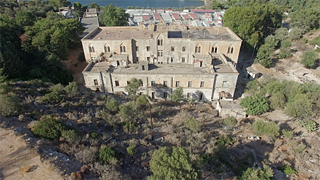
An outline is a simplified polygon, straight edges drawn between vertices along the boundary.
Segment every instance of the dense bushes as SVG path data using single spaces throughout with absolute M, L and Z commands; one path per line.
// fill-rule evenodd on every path
M 119 105 L 118 101 L 113 98 L 114 97 L 108 96 L 106 102 L 106 108 L 112 113 L 117 113 L 119 110 Z
M 196 166 L 189 155 L 189 154 L 188 150 L 183 147 L 173 147 L 171 152 L 165 147 L 162 148 L 157 150 L 156 150 L 152 156 L 151 160 L 150 161 L 150 169 L 153 173 L 153 175 L 152 176 L 148 176 L 148 180 L 169 179 L 191 179 L 195 180 L 197 179 L 201 179 L 201 173 L 199 167 Z
M 35 127 L 33 131 L 34 134 L 39 137 L 51 140 L 58 140 L 62 135 L 63 131 L 65 131 L 69 130 L 69 128 L 61 123 L 61 122 L 56 120 L 51 116 L 43 116 L 40 121 Z
M 235 127 L 236 126 L 238 122 L 236 118 L 232 116 L 231 117 L 225 118 L 223 121 L 223 123 L 229 127 Z
M 273 176 L 273 170 L 269 167 L 265 165 L 264 164 L 263 168 L 259 168 L 255 169 L 253 168 L 249 168 L 245 171 L 241 177 L 242 180 L 271 180 Z
M 98 155 L 98 157 L 101 163 L 104 164 L 110 163 L 111 160 L 117 159 L 117 153 L 110 147 L 107 146 L 99 150 Z
M 56 85 L 51 88 L 51 92 L 47 94 L 46 93 L 43 97 L 42 96 L 40 100 L 45 103 L 58 103 L 62 101 L 63 99 L 62 93 L 63 91 L 63 86 L 60 84 L 58 84 Z
M 76 83 L 77 82 L 69 82 L 69 86 L 68 84 L 64 89 L 70 97 L 73 97 L 79 94 L 79 89 Z
M 262 96 L 258 94 L 250 96 L 243 98 L 240 104 L 240 105 L 246 108 L 247 108 L 246 113 L 250 115 L 255 115 L 260 114 L 269 110 L 268 100 Z
M 291 81 L 280 81 L 272 79 L 265 79 L 260 81 L 256 80 L 252 81 L 247 84 L 247 88 L 246 92 L 252 94 L 252 95 L 245 98 L 241 101 L 240 105 L 248 108 L 247 113 L 250 114 L 255 114 L 263 109 L 263 107 L 267 108 L 269 102 L 272 109 L 284 109 L 285 113 L 290 116 L 298 118 L 306 119 L 314 116 L 318 114 L 320 109 L 320 85 L 313 83 L 306 83 L 302 84 Z

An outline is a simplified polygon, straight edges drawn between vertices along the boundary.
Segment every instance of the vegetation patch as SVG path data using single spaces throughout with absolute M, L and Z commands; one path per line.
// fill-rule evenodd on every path
M 256 120 L 252 125 L 253 129 L 255 134 L 259 136 L 263 135 L 267 135 L 272 138 L 274 138 L 279 135 L 279 129 L 280 129 L 278 125 L 274 122 L 264 122 L 263 120 L 259 119 L 260 120 Z

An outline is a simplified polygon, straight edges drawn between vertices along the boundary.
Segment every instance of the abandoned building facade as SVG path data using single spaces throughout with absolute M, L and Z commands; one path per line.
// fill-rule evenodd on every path
M 156 99 L 167 99 L 177 87 L 183 87 L 184 93 L 187 98 L 192 98 L 199 101 L 217 99 L 222 98 L 233 99 L 233 97 L 238 77 L 238 73 L 235 67 L 237 63 L 242 40 L 227 27 L 222 27 L 188 28 L 182 24 L 174 23 L 168 25 L 163 22 L 161 22 L 156 25 L 152 24 L 127 27 L 98 27 L 83 38 L 82 42 L 85 58 L 88 63 L 87 67 L 83 70 L 83 74 L 86 87 L 97 90 L 110 93 L 125 92 L 125 88 L 130 82 L 131 78 L 141 79 L 143 83 L 139 92 Z

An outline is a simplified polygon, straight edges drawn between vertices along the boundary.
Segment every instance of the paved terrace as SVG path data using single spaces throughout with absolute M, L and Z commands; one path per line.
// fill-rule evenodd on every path
M 237 73 L 234 68 L 230 67 L 229 65 L 225 64 L 218 60 L 216 63 L 217 65 L 214 66 L 213 71 L 209 71 L 209 66 L 208 68 L 202 67 L 203 68 L 197 67 L 193 68 L 193 64 L 182 64 L 178 63 L 170 64 L 149 64 L 149 71 L 141 70 L 138 69 L 139 64 L 130 64 L 129 67 L 125 68 L 114 68 L 112 69 L 112 73 L 119 74 L 176 74 L 174 75 L 181 74 L 194 75 L 222 73 Z M 105 62 L 91 63 L 93 64 L 89 67 L 88 67 L 83 71 L 97 73 L 100 71 L 104 71 L 108 70 L 109 64 L 110 63 L 103 61 Z

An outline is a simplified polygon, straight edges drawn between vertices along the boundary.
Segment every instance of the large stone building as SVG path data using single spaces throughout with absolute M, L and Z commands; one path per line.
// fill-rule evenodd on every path
M 83 38 L 82 42 L 84 53 L 88 65 L 83 72 L 86 87 L 97 90 L 110 93 L 121 92 L 125 92 L 125 88 L 132 78 L 142 79 L 143 84 L 139 92 L 146 94 L 153 98 L 160 99 L 167 99 L 176 87 L 183 87 L 185 96 L 198 100 L 205 100 L 218 99 L 222 97 L 229 99 L 233 99 L 238 73 L 235 67 L 237 63 L 242 40 L 227 27 L 222 27 L 188 28 L 182 24 L 174 24 L 166 25 L 163 21 L 156 25 L 152 24 L 129 27 L 98 27 Z

